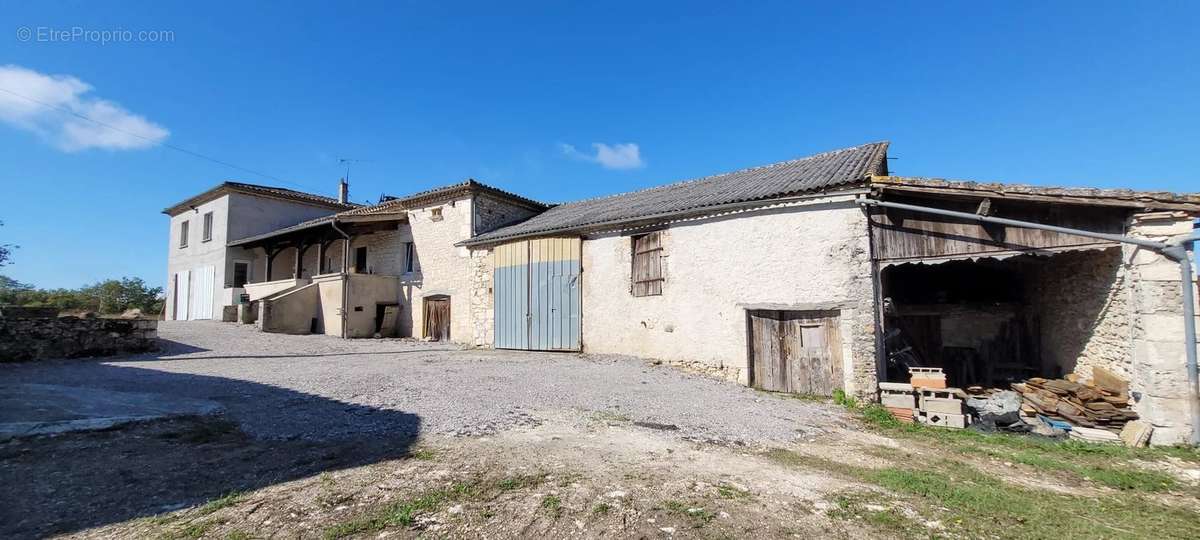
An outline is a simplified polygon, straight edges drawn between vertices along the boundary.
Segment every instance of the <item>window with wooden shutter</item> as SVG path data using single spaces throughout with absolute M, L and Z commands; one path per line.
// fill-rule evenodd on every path
M 636 297 L 646 296 L 661 295 L 664 278 L 662 259 L 664 255 L 660 231 L 632 237 L 632 280 L 631 287 L 632 295 Z

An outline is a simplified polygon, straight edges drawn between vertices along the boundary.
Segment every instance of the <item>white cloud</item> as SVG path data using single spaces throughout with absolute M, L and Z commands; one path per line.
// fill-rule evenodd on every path
M 559 147 L 563 154 L 572 158 L 597 163 L 608 169 L 633 169 L 643 167 L 645 164 L 640 155 L 640 149 L 636 143 L 618 143 L 611 146 L 603 143 L 593 143 L 592 146 L 595 151 L 594 155 L 581 152 L 572 145 L 560 143 Z
M 63 151 L 71 152 L 94 148 L 114 150 L 140 149 L 156 146 L 170 135 L 167 129 L 125 109 L 115 103 L 89 95 L 93 88 L 77 78 L 63 75 L 47 75 L 15 65 L 2 65 L 0 69 L 0 111 L 0 121 L 37 135 Z M 112 127 L 102 126 L 74 114 L 87 117 Z

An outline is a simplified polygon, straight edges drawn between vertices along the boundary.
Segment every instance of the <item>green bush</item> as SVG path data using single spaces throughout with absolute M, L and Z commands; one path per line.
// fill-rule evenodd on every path
M 148 287 L 141 278 L 132 278 L 110 279 L 76 289 L 39 289 L 30 284 L 23 283 L 8 277 L 0 276 L 0 304 L 40 307 L 54 307 L 64 311 L 89 311 L 105 314 L 118 314 L 130 309 L 140 309 L 144 314 L 155 315 L 161 312 L 163 304 L 162 287 Z

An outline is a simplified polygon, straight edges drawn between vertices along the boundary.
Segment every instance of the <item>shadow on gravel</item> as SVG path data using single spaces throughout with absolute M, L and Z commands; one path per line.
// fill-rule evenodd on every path
M 158 514 L 209 501 L 235 492 L 248 491 L 325 472 L 406 457 L 421 428 L 421 418 L 413 414 L 346 403 L 288 389 L 233 379 L 89 363 L 73 366 L 71 380 L 59 384 L 89 387 L 88 379 L 108 381 L 102 386 L 119 390 L 199 397 L 220 401 L 229 414 L 203 417 L 183 417 L 123 425 L 107 430 L 11 440 L 0 445 L 0 538 L 34 538 L 66 533 Z M 249 419 L 250 424 L 241 427 L 230 419 Z M 259 439 L 246 432 L 269 434 Z

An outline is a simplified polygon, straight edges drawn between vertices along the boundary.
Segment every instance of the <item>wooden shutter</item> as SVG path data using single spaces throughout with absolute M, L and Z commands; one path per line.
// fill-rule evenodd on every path
M 661 236 L 661 232 L 653 232 L 644 235 L 633 237 L 632 278 L 632 296 L 642 296 L 661 295 L 664 278 L 662 267 L 663 250 Z

